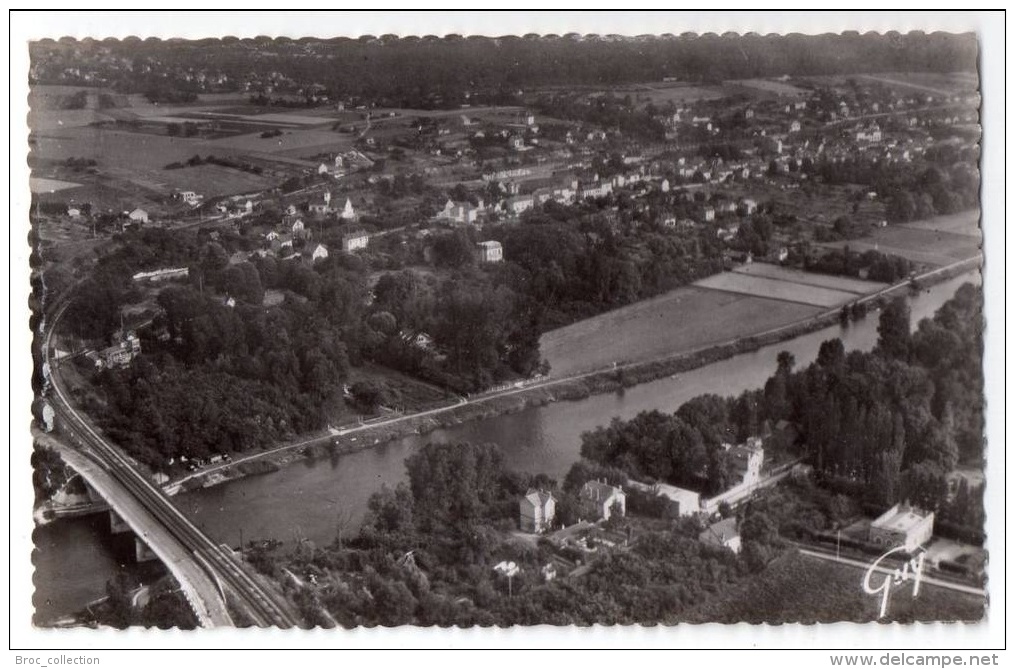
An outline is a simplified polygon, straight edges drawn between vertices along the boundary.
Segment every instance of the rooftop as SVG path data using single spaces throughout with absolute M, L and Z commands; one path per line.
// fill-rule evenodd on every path
M 526 494 L 524 498 L 530 502 L 535 506 L 544 506 L 549 501 L 554 499 L 553 495 L 546 491 L 530 489 Z
M 913 528 L 925 520 L 928 516 L 909 506 L 900 504 L 895 506 L 871 523 L 872 527 L 885 529 L 900 532 L 906 532 Z

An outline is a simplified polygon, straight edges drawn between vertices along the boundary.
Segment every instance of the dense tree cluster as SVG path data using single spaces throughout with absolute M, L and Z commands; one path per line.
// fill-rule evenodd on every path
M 624 135 L 649 141 L 659 141 L 665 138 L 665 129 L 661 122 L 649 113 L 638 109 L 630 97 L 620 98 L 609 95 L 595 98 L 591 100 L 584 96 L 559 94 L 553 96 L 541 97 L 533 105 L 542 114 L 556 118 L 579 121 L 593 126 L 621 131 Z
M 830 184 L 860 184 L 870 187 L 887 203 L 886 214 L 889 222 L 904 222 L 928 218 L 936 215 L 949 214 L 978 206 L 980 178 L 977 165 L 978 155 L 961 153 L 956 149 L 951 152 L 940 149 L 914 164 L 875 162 L 860 158 L 847 158 L 839 161 L 825 160 L 813 165 L 811 172 Z
M 816 258 L 806 257 L 804 267 L 807 271 L 850 277 L 859 277 L 864 270 L 867 279 L 885 283 L 895 283 L 908 277 L 915 269 L 914 264 L 906 258 L 873 250 L 862 252 L 851 251 L 848 246 L 840 250 L 831 250 Z
M 627 422 L 616 421 L 583 436 L 582 456 L 620 469 L 632 477 L 659 480 L 711 492 L 724 485 L 720 442 L 735 442 L 783 419 L 799 425 L 803 452 L 828 484 L 880 509 L 906 498 L 926 509 L 936 511 L 949 522 L 978 532 L 982 525 L 982 489 L 960 481 L 957 493 L 949 487 L 949 476 L 959 464 L 981 468 L 983 454 L 982 293 L 968 283 L 930 319 L 923 320 L 911 333 L 908 306 L 900 299 L 889 304 L 880 316 L 878 345 L 874 351 L 846 353 L 839 339 L 823 342 L 816 363 L 794 373 L 792 356 L 781 353 L 777 372 L 761 390 L 747 392 L 737 398 L 698 397 L 683 405 L 673 416 L 648 411 Z
M 553 490 L 558 499 L 558 515 L 587 477 L 605 477 L 604 470 L 584 462 L 574 468 L 562 490 L 544 476 L 530 476 L 503 470 L 498 449 L 491 445 L 429 444 L 406 460 L 409 482 L 373 495 L 361 535 L 352 541 L 322 549 L 301 544 L 288 556 L 279 555 L 278 544 L 254 547 L 251 560 L 263 570 L 281 574 L 281 566 L 312 579 L 316 586 L 289 589 L 309 624 L 371 625 L 416 624 L 420 625 L 641 623 L 679 620 L 691 608 L 763 567 L 780 543 L 775 533 L 750 532 L 758 520 L 745 515 L 749 545 L 742 557 L 697 541 L 701 526 L 687 520 L 646 526 L 619 518 L 605 525 L 619 537 L 629 537 L 630 547 L 584 555 L 575 548 L 556 548 L 545 539 L 533 544 L 509 535 L 517 522 L 518 498 L 530 487 Z M 492 568 L 502 560 L 512 560 L 521 568 L 510 584 Z M 557 580 L 544 581 L 540 569 L 549 564 L 559 571 Z M 576 566 L 575 559 L 587 564 L 584 575 L 564 578 Z
M 528 218 L 528 224 L 520 226 L 504 226 L 492 234 L 503 242 L 506 261 L 504 268 L 512 287 L 530 297 L 539 310 L 542 328 L 549 329 L 670 290 L 721 270 L 721 253 L 713 235 L 667 231 L 654 226 L 616 226 L 594 215 L 578 218 L 564 210 L 547 209 L 553 214 L 539 214 Z
M 567 35 L 562 37 L 508 36 L 495 39 L 463 36 L 398 38 L 394 36 L 298 40 L 260 38 L 180 42 L 127 40 L 115 43 L 33 41 L 30 52 L 34 80 L 43 83 L 76 83 L 75 71 L 89 73 L 96 82 L 130 92 L 144 92 L 157 102 L 189 101 L 194 90 L 238 89 L 243 83 L 262 84 L 272 80 L 276 94 L 326 90 L 333 99 L 366 99 L 388 106 L 422 108 L 506 102 L 519 90 L 558 84 L 600 86 L 672 78 L 705 82 L 766 76 L 908 71 L 916 67 L 935 72 L 976 71 L 977 50 L 975 35 L 922 34 L 845 34 L 837 35 L 685 35 L 648 39 Z M 227 76 L 226 84 L 217 84 L 218 77 L 210 76 L 202 83 L 191 75 L 196 71 Z M 364 76 L 359 64 L 369 62 L 371 76 Z
M 713 495 L 723 491 L 732 483 L 722 444 L 735 440 L 727 402 L 716 396 L 701 396 L 683 405 L 675 415 L 667 415 L 657 411 L 643 412 L 630 421 L 613 420 L 608 427 L 601 427 L 582 436 L 581 454 L 584 458 L 623 470 L 632 478 L 665 482 Z

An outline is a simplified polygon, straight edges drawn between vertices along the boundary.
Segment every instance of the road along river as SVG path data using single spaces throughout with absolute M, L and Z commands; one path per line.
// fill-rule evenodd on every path
M 404 478 L 404 458 L 429 441 L 495 442 L 501 447 L 508 468 L 562 477 L 579 456 L 580 434 L 618 417 L 626 420 L 645 410 L 675 411 L 682 403 L 700 394 L 736 395 L 745 390 L 761 387 L 776 368 L 776 355 L 785 349 L 794 355 L 799 367 L 814 361 L 821 342 L 839 336 L 848 350 L 871 350 L 877 340 L 878 313 L 873 311 L 868 317 L 845 328 L 836 325 L 693 370 L 614 393 L 571 402 L 559 402 L 400 439 L 365 450 L 329 458 L 299 460 L 278 471 L 239 479 L 213 487 L 180 494 L 173 499 L 195 524 L 215 540 L 234 545 L 254 539 L 276 538 L 288 542 L 299 536 L 323 545 L 332 542 L 340 524 L 347 533 L 355 530 L 363 516 L 369 496 L 384 484 L 394 486 Z M 93 518 L 62 519 L 36 532 L 36 605 L 39 623 L 67 614 L 101 595 L 117 561 L 106 524 Z M 913 323 L 932 315 L 964 282 L 981 283 L 980 271 L 972 271 L 909 296 Z

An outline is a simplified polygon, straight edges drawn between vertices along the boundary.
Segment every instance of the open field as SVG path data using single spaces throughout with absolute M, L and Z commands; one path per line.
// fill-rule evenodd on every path
M 920 91 L 940 95 L 951 95 L 961 92 L 971 92 L 977 90 L 977 81 L 975 77 L 970 78 L 968 73 L 905 72 L 903 73 L 881 73 L 874 75 L 859 75 L 859 78 L 883 83 L 892 87 L 896 87 L 911 91 Z
M 975 257 L 980 251 L 981 243 L 979 238 L 968 234 L 958 234 L 919 227 L 908 224 L 878 229 L 870 236 L 860 239 L 820 244 L 826 248 L 841 248 L 848 246 L 853 251 L 863 252 L 869 250 L 875 250 L 904 257 L 912 261 L 932 266 L 943 266 L 959 260 Z
M 920 221 L 916 221 L 900 225 L 899 227 L 972 236 L 978 240 L 982 240 L 982 231 L 980 227 L 980 209 L 975 209 L 954 214 L 941 216 Z
M 929 72 L 886 72 L 873 74 L 814 75 L 797 77 L 798 79 L 826 86 L 846 86 L 849 79 L 854 79 L 860 84 L 880 83 L 908 95 L 923 93 L 934 95 L 952 95 L 958 93 L 972 92 L 978 90 L 978 82 L 976 74 L 971 72 L 939 73 Z
M 672 102 L 677 105 L 689 102 L 720 99 L 727 96 L 728 92 L 719 87 L 704 87 L 680 84 L 660 83 L 656 84 L 638 84 L 632 90 L 640 99 L 649 98 L 652 103 L 657 106 Z
M 770 79 L 745 79 L 743 80 L 732 80 L 725 83 L 752 90 L 754 92 L 764 94 L 772 94 L 780 96 L 800 97 L 806 95 L 808 91 L 786 83 Z
M 206 143 L 208 150 L 213 152 L 217 149 L 231 149 L 237 151 L 252 151 L 262 153 L 278 153 L 287 155 L 321 146 L 344 147 L 336 150 L 348 150 L 354 140 L 354 136 L 323 130 L 287 130 L 280 137 L 262 138 L 259 133 L 248 134 L 213 140 Z
M 201 193 L 207 198 L 212 198 L 239 193 L 259 191 L 272 187 L 272 179 L 243 171 L 210 164 L 156 172 L 148 175 L 147 186 L 168 193 L 174 190 L 191 190 Z
M 111 120 L 100 111 L 91 109 L 65 110 L 33 110 L 28 113 L 28 126 L 34 132 L 58 131 L 67 128 L 84 127 L 96 122 Z
M 737 337 L 758 333 L 817 314 L 822 308 L 807 305 L 692 287 L 682 287 L 660 296 L 605 313 L 544 334 L 541 339 L 542 353 L 550 363 L 552 376 L 562 376 L 609 366 L 615 362 L 628 362 L 654 359 L 689 351 Z
M 80 187 L 82 184 L 71 182 L 46 178 L 30 177 L 29 182 L 31 192 L 36 193 L 56 192 L 69 189 Z
M 127 96 L 127 105 L 137 116 L 157 116 L 170 114 L 174 115 L 206 111 L 213 111 L 222 106 L 247 106 L 248 102 L 247 96 L 237 93 L 226 93 L 222 94 L 201 94 L 196 102 L 175 104 L 169 103 L 150 103 L 143 94 L 131 94 Z
M 293 125 L 318 125 L 325 124 L 338 119 L 334 119 L 329 116 L 312 116 L 294 113 L 277 113 L 260 114 L 247 117 L 244 119 L 259 122 L 272 122 Z
M 798 284 L 807 285 L 854 293 L 858 295 L 868 294 L 887 287 L 887 284 L 871 281 L 814 273 L 760 262 L 742 265 L 732 270 L 740 274 L 790 282 Z
M 100 169 L 110 165 L 134 170 L 161 169 L 165 164 L 186 159 L 205 150 L 207 143 L 200 139 L 172 137 L 89 127 L 63 129 L 37 137 L 34 153 L 37 158 L 61 161 L 71 157 L 92 158 L 98 161 Z
M 795 283 L 782 279 L 772 279 L 761 276 L 737 272 L 724 272 L 696 282 L 695 286 L 758 297 L 791 302 L 820 307 L 834 307 L 857 299 L 857 293 L 819 286 Z
M 859 568 L 824 561 L 795 553 L 774 560 L 760 575 L 720 592 L 718 596 L 707 601 L 681 619 L 698 622 L 733 623 L 741 622 L 758 623 L 872 622 L 877 620 L 880 598 L 863 593 L 861 582 L 865 572 Z M 913 598 L 911 582 L 892 589 L 886 617 L 880 622 L 947 621 L 979 621 L 985 616 L 985 601 L 979 597 L 922 584 L 918 598 Z

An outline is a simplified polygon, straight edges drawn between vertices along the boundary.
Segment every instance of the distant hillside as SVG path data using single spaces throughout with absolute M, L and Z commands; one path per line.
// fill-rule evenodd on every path
M 111 85 L 124 92 L 145 92 L 155 84 L 173 83 L 181 91 L 252 90 L 269 86 L 276 91 L 306 92 L 311 88 L 329 90 L 333 97 L 358 97 L 407 105 L 450 106 L 476 100 L 467 94 L 513 95 L 516 91 L 551 85 L 611 85 L 667 79 L 702 82 L 770 76 L 919 71 L 933 72 L 976 71 L 977 45 L 975 34 L 870 34 L 846 33 L 839 35 L 689 35 L 633 38 L 588 36 L 487 38 L 451 36 L 400 39 L 393 36 L 294 41 L 268 38 L 188 41 L 44 41 L 31 44 L 32 80 L 41 83 L 79 83 L 83 78 Z

